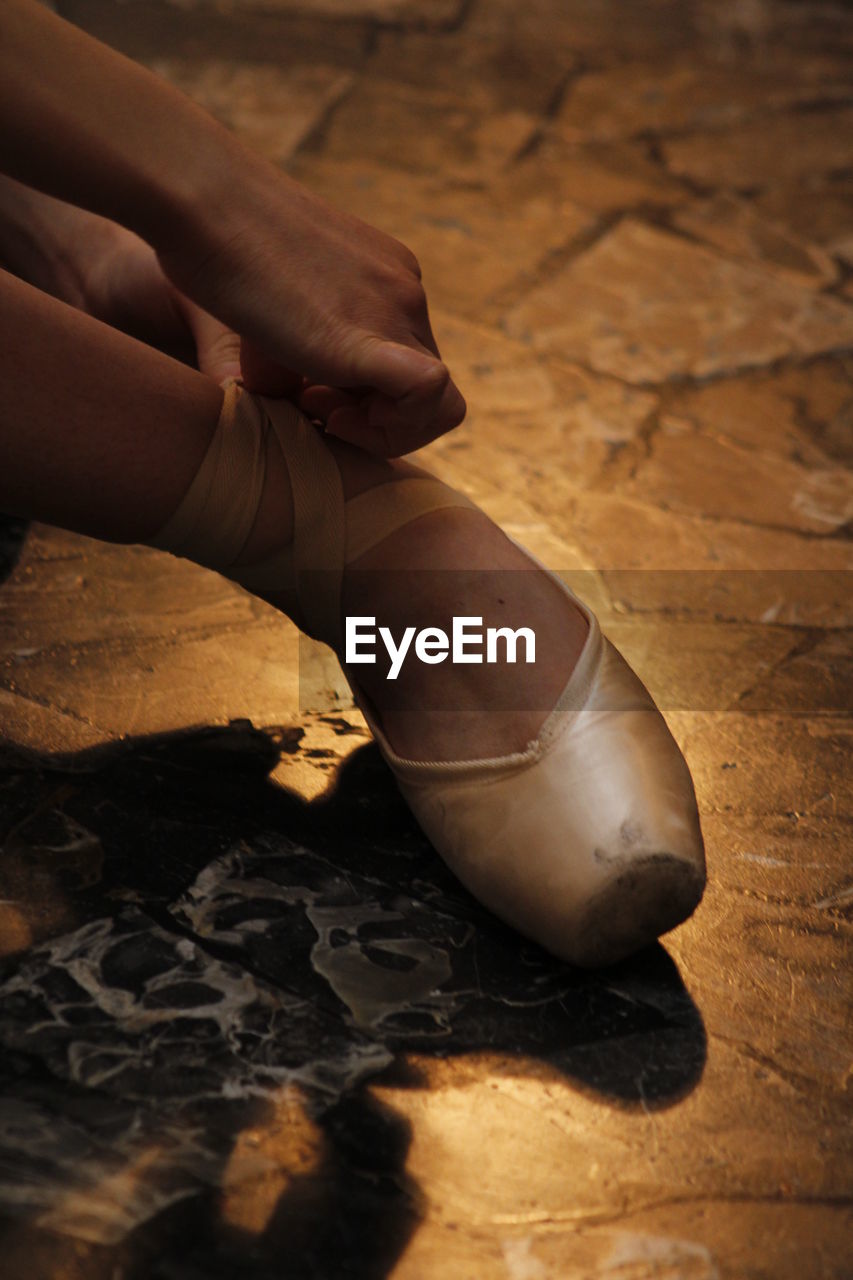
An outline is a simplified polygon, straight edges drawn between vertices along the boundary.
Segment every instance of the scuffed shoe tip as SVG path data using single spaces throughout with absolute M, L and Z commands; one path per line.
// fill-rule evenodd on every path
M 705 889 L 706 877 L 702 868 L 694 863 L 667 853 L 656 853 L 640 860 L 633 860 L 595 895 L 569 938 L 561 944 L 555 941 L 551 949 L 570 962 L 584 968 L 597 968 L 617 963 L 652 943 L 687 920 L 699 905 Z

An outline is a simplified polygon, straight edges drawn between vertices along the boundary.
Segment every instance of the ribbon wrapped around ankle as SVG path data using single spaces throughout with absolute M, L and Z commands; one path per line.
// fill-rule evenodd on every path
M 345 502 L 340 472 L 320 428 L 311 423 L 290 401 L 253 395 L 232 379 L 227 385 L 219 419 L 202 462 L 181 503 L 150 545 L 212 568 L 253 592 L 294 591 L 310 634 L 337 648 L 341 639 L 340 598 L 344 567 L 411 520 L 435 510 L 458 506 L 475 507 L 468 498 L 430 476 L 405 476 L 389 479 Z M 293 503 L 293 540 L 262 562 L 236 566 L 256 520 L 263 493 L 271 432 L 288 467 Z

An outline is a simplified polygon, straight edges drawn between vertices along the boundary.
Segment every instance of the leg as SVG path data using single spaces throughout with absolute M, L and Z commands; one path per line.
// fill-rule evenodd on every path
M 222 390 L 206 377 L 25 284 L 5 272 L 0 274 L 0 358 L 4 387 L 0 423 L 0 509 L 114 542 L 142 542 L 162 526 L 185 492 L 205 452 L 222 403 Z
M 404 617 L 412 634 L 422 613 L 428 625 L 460 611 L 513 625 L 519 612 L 525 623 L 544 632 L 549 650 L 535 677 L 507 665 L 497 676 L 483 667 L 445 666 L 437 680 L 431 668 L 412 666 L 405 699 L 389 698 L 388 683 L 374 675 L 370 697 L 345 660 L 345 670 L 379 746 L 417 820 L 462 881 L 499 915 L 564 958 L 583 964 L 605 963 L 626 955 L 687 918 L 701 897 L 705 878 L 703 846 L 692 783 L 685 761 L 647 690 L 602 634 L 593 614 L 556 578 L 506 538 L 462 496 L 430 478 L 396 472 L 347 501 L 340 474 L 348 465 L 312 425 L 285 402 L 268 400 L 228 389 L 214 441 L 190 492 L 156 543 L 210 565 L 273 601 L 282 590 L 296 598 L 306 631 L 338 644 L 349 591 L 360 614 L 383 607 Z M 264 502 L 262 459 L 272 447 L 285 459 L 292 485 L 293 542 L 257 563 L 238 564 L 248 519 Z M 513 685 L 527 707 L 546 690 L 550 706 L 535 713 L 503 709 L 502 684 Z M 400 736 L 414 732 L 414 749 L 401 755 Z M 240 475 L 237 501 L 228 480 Z M 364 567 L 373 552 L 377 569 Z
M 201 374 L 2 273 L 0 277 L 0 321 L 5 337 L 6 392 L 0 414 L 0 509 L 113 542 L 146 542 L 163 526 L 190 485 L 215 430 L 223 396 L 219 387 Z M 346 574 L 344 608 L 349 613 L 374 614 L 397 635 L 416 612 L 422 623 L 449 628 L 452 612 L 482 615 L 485 625 L 533 626 L 544 659 L 531 668 L 406 664 L 396 685 L 389 685 L 379 668 L 358 668 L 366 691 L 385 718 L 385 728 L 400 754 L 415 758 L 475 758 L 520 749 L 533 737 L 570 673 L 587 633 L 583 618 L 481 511 L 450 509 L 423 516 L 360 557 Z M 271 448 L 259 512 L 239 561 L 261 560 L 293 537 L 290 482 L 280 451 Z M 383 461 L 339 441 L 329 441 L 348 498 L 418 469 L 402 461 Z M 520 710 L 487 710 L 499 683 L 509 678 L 525 681 L 529 696 Z M 459 584 L 465 578 L 465 600 L 442 599 L 449 581 Z M 273 596 L 272 600 L 293 614 L 293 601 Z M 407 599 L 399 594 L 400 577 L 407 579 Z
M 559 955 L 586 964 L 618 959 L 682 921 L 698 903 L 704 883 L 704 856 L 692 785 L 684 760 L 646 690 L 599 632 L 595 618 L 478 511 L 452 508 L 411 517 L 346 563 L 341 582 L 342 609 L 394 619 L 413 609 L 433 626 L 460 612 L 482 616 L 486 625 L 521 622 L 540 631 L 547 656 L 532 681 L 527 668 L 410 664 L 404 696 L 389 699 L 389 684 L 376 674 L 368 677 L 368 699 L 383 723 L 371 720 L 380 745 L 420 825 L 465 884 L 498 914 Z M 0 276 L 0 314 L 5 337 L 6 393 L 0 413 L 0 508 L 113 541 L 153 541 L 180 516 L 228 421 L 222 390 L 214 382 L 12 279 Z M 238 579 L 300 539 L 305 511 L 320 531 L 336 517 L 312 498 L 309 445 L 316 463 L 339 477 L 340 505 L 364 495 L 376 509 L 418 471 L 405 462 L 382 462 L 340 443 L 331 445 L 283 402 L 262 402 L 246 394 L 233 398 L 251 414 L 289 415 L 290 434 L 266 433 L 266 470 L 231 564 Z M 489 710 L 497 681 L 519 681 L 538 710 Z M 228 452 L 210 521 L 215 529 L 241 499 L 228 486 L 233 456 Z M 460 573 L 461 588 L 448 599 L 436 570 Z M 294 440 L 307 452 L 294 457 Z

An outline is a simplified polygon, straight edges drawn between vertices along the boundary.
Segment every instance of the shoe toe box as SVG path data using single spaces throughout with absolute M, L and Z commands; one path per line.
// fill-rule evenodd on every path
M 404 793 L 422 828 L 463 883 L 500 917 L 559 957 L 579 965 L 594 966 L 615 962 L 652 941 L 687 918 L 697 906 L 705 885 L 704 850 L 694 792 L 688 768 L 659 711 L 650 703 L 627 710 L 589 708 L 569 716 L 559 735 L 539 757 L 511 769 L 404 788 Z

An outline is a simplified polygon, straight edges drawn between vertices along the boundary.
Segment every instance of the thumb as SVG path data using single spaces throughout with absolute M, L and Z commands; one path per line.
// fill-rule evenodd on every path
M 450 380 L 448 369 L 437 356 L 421 347 L 409 346 L 372 335 L 365 335 L 356 352 L 353 361 L 358 385 L 372 388 L 394 401 L 432 401 L 440 398 Z
M 199 311 L 196 321 L 190 323 L 196 345 L 198 369 L 220 383 L 231 377 L 240 377 L 241 370 L 240 357 L 240 337 L 220 322 L 203 311 Z
M 410 347 L 394 342 L 375 338 L 363 344 L 367 362 L 360 365 L 361 374 L 374 392 L 361 400 L 362 420 L 360 428 L 362 447 L 385 457 L 393 457 L 421 447 L 431 440 L 458 426 L 465 416 L 466 404 L 441 358 L 419 346 Z M 345 417 L 339 413 L 329 427 L 333 434 L 351 431 L 355 425 L 351 413 Z
M 221 322 L 177 291 L 175 300 L 196 346 L 197 363 L 199 370 L 220 383 L 231 377 L 239 377 L 241 372 L 239 336 Z
M 239 355 L 243 384 L 249 391 L 272 397 L 296 397 L 302 389 L 303 380 L 300 375 L 276 362 L 253 343 L 243 337 L 240 343 Z

